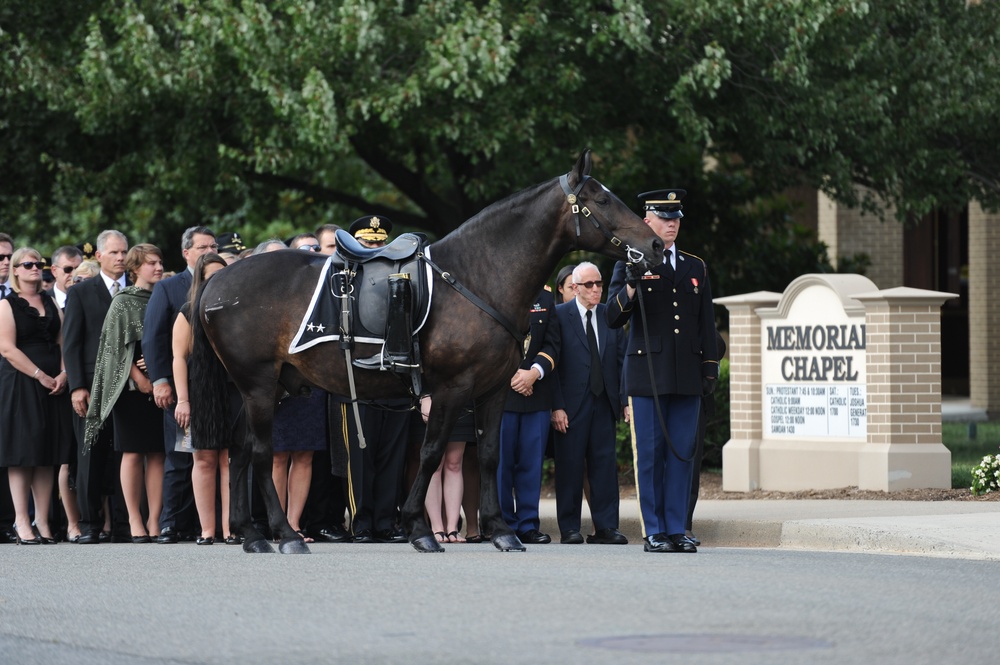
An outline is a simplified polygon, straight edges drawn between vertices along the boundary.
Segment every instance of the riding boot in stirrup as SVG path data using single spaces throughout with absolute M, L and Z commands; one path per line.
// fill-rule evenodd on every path
M 408 273 L 389 275 L 388 280 L 389 303 L 387 319 L 385 342 L 381 353 L 370 358 L 358 359 L 352 363 L 357 367 L 365 369 L 389 370 L 405 373 L 416 367 L 413 356 L 411 297 L 411 285 Z

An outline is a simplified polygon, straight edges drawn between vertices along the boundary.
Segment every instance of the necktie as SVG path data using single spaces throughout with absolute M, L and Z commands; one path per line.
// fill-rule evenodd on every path
M 6 297 L 7 293 L 7 288 L 4 284 L 0 284 L 0 300 L 4 299 Z
M 591 356 L 590 371 L 590 388 L 592 393 L 596 396 L 603 394 L 604 388 L 603 375 L 601 365 L 601 361 L 596 334 L 592 324 L 592 310 L 586 311 L 586 327 Z
M 120 290 L 120 284 L 118 281 L 114 281 L 111 288 L 111 295 L 113 296 L 117 294 Z
M 672 253 L 669 249 L 665 253 L 665 263 L 666 275 L 670 283 L 673 283 L 675 274 L 675 270 L 671 261 Z

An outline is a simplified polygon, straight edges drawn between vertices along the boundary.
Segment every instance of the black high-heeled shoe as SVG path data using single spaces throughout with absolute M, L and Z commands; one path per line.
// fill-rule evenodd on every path
M 16 524 L 13 526 L 16 542 L 19 545 L 38 545 L 44 543 L 40 536 L 29 539 L 25 539 L 20 536 L 17 529 Z

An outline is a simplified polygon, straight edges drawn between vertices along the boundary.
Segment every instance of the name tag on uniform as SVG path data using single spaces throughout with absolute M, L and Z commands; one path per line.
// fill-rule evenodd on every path
M 660 279 L 660 275 L 656 274 L 647 273 L 642 275 L 640 279 L 645 280 Z
M 536 304 L 535 308 L 529 310 L 529 313 L 547 312 L 547 308 L 543 308 L 539 306 Z

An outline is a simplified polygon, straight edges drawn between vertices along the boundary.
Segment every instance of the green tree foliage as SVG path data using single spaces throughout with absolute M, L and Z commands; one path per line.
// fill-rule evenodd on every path
M 866 185 L 906 214 L 962 204 L 972 196 L 994 206 L 998 197 L 998 3 L 928 0 L 876 4 L 849 0 L 652 0 L 638 1 L 376 0 L 80 0 L 70 3 L 1 0 L 0 5 L 0 209 L 5 230 L 52 245 L 94 237 L 98 229 L 114 226 L 167 248 L 175 247 L 181 229 L 196 222 L 242 232 L 251 241 L 331 222 L 344 224 L 363 212 L 386 214 L 403 226 L 442 236 L 490 202 L 565 171 L 584 147 L 595 149 L 597 176 L 627 201 L 644 189 L 682 185 L 690 190 L 684 239 L 732 273 L 717 277 L 719 295 L 731 286 L 782 289 L 790 276 L 826 264 L 822 247 L 789 224 L 791 208 L 777 193 L 790 184 L 812 184 L 847 203 L 857 203 L 853 182 Z M 716 159 L 719 168 L 705 171 L 705 157 Z

